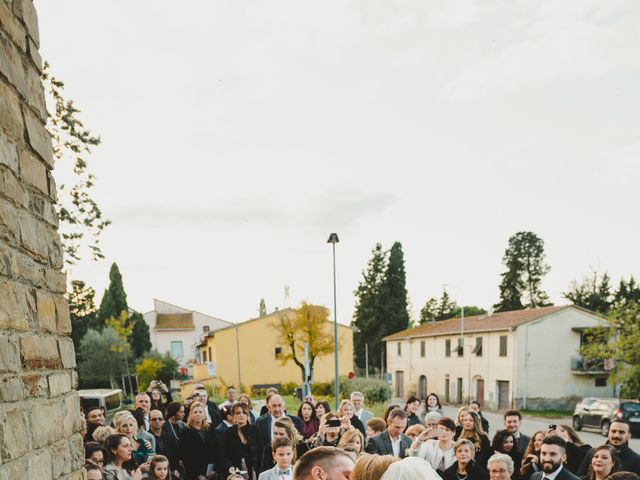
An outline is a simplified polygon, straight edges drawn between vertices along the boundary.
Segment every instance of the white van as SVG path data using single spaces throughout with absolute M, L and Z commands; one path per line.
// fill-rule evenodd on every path
M 89 389 L 85 390 L 78 390 L 82 410 L 86 413 L 88 408 L 97 406 L 102 409 L 105 415 L 105 425 L 110 425 L 112 421 L 114 414 L 122 409 L 122 404 L 123 392 L 119 389 Z

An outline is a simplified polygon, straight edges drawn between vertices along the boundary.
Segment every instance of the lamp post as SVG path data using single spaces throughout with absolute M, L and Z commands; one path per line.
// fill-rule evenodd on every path
M 327 242 L 332 244 L 333 258 L 333 280 L 334 302 L 334 350 L 335 372 L 335 397 L 336 411 L 338 410 L 339 404 L 339 379 L 338 356 L 338 341 L 337 318 L 337 309 L 336 286 L 336 273 L 335 250 L 335 244 L 339 242 L 338 235 L 335 233 L 331 233 Z

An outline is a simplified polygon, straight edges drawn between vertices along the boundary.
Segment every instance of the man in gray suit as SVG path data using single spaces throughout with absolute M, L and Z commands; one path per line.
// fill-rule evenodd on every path
M 357 391 L 351 392 L 350 399 L 352 404 L 355 410 L 355 414 L 362 423 L 366 427 L 368 420 L 374 417 L 372 412 L 364 409 L 364 397 L 362 393 Z
M 400 408 L 396 408 L 390 412 L 387 421 L 387 429 L 377 436 L 370 438 L 365 449 L 367 453 L 382 455 L 392 455 L 400 458 L 404 458 L 406 449 L 410 448 L 412 440 L 402 432 L 406 429 L 408 418 L 406 412 Z

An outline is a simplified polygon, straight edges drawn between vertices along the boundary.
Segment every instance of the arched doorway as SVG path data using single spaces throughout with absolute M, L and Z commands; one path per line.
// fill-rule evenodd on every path
M 418 386 L 417 390 L 418 396 L 421 400 L 425 399 L 427 395 L 427 380 L 426 376 L 422 375 L 419 378 L 418 382 Z

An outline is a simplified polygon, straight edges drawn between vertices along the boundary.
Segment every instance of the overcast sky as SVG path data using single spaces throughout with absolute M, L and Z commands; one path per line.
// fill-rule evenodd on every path
M 235 322 L 255 317 L 262 296 L 270 309 L 285 306 L 284 286 L 289 284 L 291 305 L 303 300 L 333 306 L 331 246 L 325 243 L 330 232 L 336 232 L 338 320 L 348 324 L 354 311 L 354 292 L 376 241 L 388 248 L 397 240 L 404 245 L 409 295 L 415 318 L 428 296 L 438 296 L 444 283 L 457 301 L 487 308 L 497 301 L 502 258 L 509 235 L 528 229 L 543 237 L 551 270 L 542 284 L 556 304 L 572 280 L 607 269 L 613 278 L 639 274 L 640 84 L 640 3 L 636 1 L 371 1 L 152 1 L 36 0 L 40 18 L 41 53 L 82 111 L 82 120 L 104 140 L 90 160 L 98 181 L 94 195 L 113 224 L 102 236 L 106 262 L 78 264 L 70 277 L 85 280 L 102 295 L 111 261 L 119 263 L 131 307 L 147 312 L 156 298 Z

